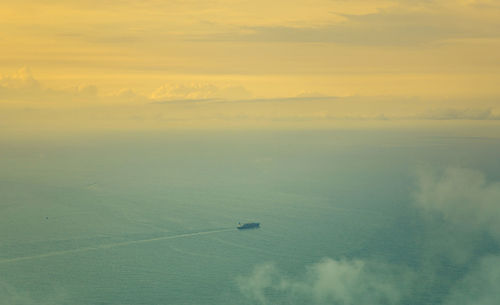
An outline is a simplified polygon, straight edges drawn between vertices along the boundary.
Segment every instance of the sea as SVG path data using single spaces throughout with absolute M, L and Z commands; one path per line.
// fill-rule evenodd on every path
M 0 138 L 0 304 L 13 304 L 201 304 L 387 304 L 446 304 L 483 254 L 496 255 L 499 251 L 494 234 L 474 235 L 475 252 L 461 261 L 452 259 L 441 251 L 433 252 L 432 230 L 439 230 L 439 222 L 432 222 L 418 203 L 423 172 L 439 179 L 448 168 L 478 172 L 485 181 L 500 181 L 500 142 L 498 138 L 462 136 L 448 131 L 392 130 L 302 130 L 103 132 Z M 236 230 L 238 222 L 260 222 L 260 229 Z M 411 283 L 400 289 L 397 283 Z M 373 282 L 386 283 L 382 289 Z M 407 273 L 403 280 L 396 277 Z

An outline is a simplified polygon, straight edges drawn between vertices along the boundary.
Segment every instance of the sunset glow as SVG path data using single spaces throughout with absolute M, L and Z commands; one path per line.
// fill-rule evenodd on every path
M 430 125 L 444 121 L 477 121 L 496 126 L 500 115 L 499 101 L 500 87 L 500 4 L 496 1 L 342 1 L 316 0 L 306 4 L 300 1 L 88 1 L 21 1 L 0 3 L 1 53 L 0 106 L 3 132 L 18 130 L 219 128 L 313 128 L 366 125 L 369 120 L 375 125 L 396 125 L 401 124 Z

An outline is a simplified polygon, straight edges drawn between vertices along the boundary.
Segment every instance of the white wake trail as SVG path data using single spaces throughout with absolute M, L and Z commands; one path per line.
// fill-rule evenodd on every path
M 166 236 L 148 239 L 128 241 L 124 242 L 106 244 L 93 247 L 86 247 L 74 249 L 58 251 L 51 252 L 37 255 L 2 259 L 0 259 L 0 264 L 11 263 L 30 260 L 63 255 L 77 253 L 99 250 L 131 245 L 136 244 L 152 242 L 165 240 L 176 239 L 195 236 L 205 235 L 229 231 L 234 231 L 234 228 L 228 228 L 226 229 L 216 230 L 182 234 L 170 236 Z

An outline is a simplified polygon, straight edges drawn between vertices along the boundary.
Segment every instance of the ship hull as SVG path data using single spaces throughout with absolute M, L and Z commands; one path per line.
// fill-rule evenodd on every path
M 258 228 L 260 227 L 260 223 L 248 223 L 244 224 L 237 226 L 237 229 L 241 230 L 248 229 L 253 229 Z

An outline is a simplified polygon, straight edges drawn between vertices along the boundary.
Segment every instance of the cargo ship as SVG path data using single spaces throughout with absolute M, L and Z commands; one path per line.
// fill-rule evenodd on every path
M 258 228 L 260 227 L 260 223 L 252 222 L 254 223 L 243 223 L 245 224 L 238 223 L 237 229 L 249 229 Z

